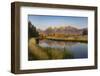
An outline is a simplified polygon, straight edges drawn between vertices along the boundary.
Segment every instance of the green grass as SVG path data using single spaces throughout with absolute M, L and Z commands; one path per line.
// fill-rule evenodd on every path
M 46 48 L 45 48 L 51 60 L 52 59 L 63 59 L 72 58 L 73 57 L 71 53 L 67 50 L 65 48 L 64 50 L 57 48 L 52 48 L 48 47 Z

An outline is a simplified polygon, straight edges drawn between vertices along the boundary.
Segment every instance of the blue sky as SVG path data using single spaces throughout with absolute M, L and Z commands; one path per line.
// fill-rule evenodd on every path
M 37 26 L 35 27 L 43 30 L 49 27 L 53 27 L 66 26 L 70 25 L 76 27 L 80 28 L 84 28 L 87 27 L 88 23 L 88 18 L 86 17 L 77 17 L 71 16 L 73 17 L 69 16 L 51 16 L 47 15 L 49 16 L 45 15 L 29 15 L 28 17 L 28 21 L 32 21 L 30 22 L 35 26 Z

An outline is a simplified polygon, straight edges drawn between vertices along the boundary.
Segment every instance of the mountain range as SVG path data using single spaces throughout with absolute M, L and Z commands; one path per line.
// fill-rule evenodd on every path
M 52 27 L 48 27 L 48 28 L 44 30 L 38 29 L 36 30 L 40 33 L 49 34 L 53 33 L 60 34 L 73 34 L 82 35 L 84 31 L 85 32 L 87 33 L 88 29 L 89 28 L 81 28 L 81 29 L 76 27 L 70 26 L 63 26 L 61 27 L 54 27 L 54 28 Z

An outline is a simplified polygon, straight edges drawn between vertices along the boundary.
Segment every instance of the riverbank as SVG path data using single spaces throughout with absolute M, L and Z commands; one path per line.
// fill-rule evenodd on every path
M 33 38 L 32 37 L 29 41 L 28 48 L 28 57 L 29 55 L 28 60 L 47 60 L 52 59 L 50 60 L 55 59 L 69 59 L 73 58 L 73 54 L 72 56 L 71 52 L 67 51 L 69 50 L 63 49 L 63 52 L 62 49 L 56 48 L 46 47 L 42 47 L 36 44 L 36 40 Z
M 87 36 L 80 36 L 76 37 L 69 37 L 63 38 L 51 37 L 45 37 L 44 39 L 50 40 L 61 41 L 76 42 L 83 42 L 87 43 L 88 41 L 88 40 Z

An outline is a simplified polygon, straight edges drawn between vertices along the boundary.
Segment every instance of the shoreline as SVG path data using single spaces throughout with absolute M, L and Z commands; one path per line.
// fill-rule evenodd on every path
M 45 37 L 47 38 L 43 38 L 39 40 L 45 39 L 49 40 L 62 41 L 75 42 L 81 42 L 88 43 L 88 40 L 86 38 L 80 39 L 76 39 L 72 38 L 74 39 L 62 38 L 55 38 Z

